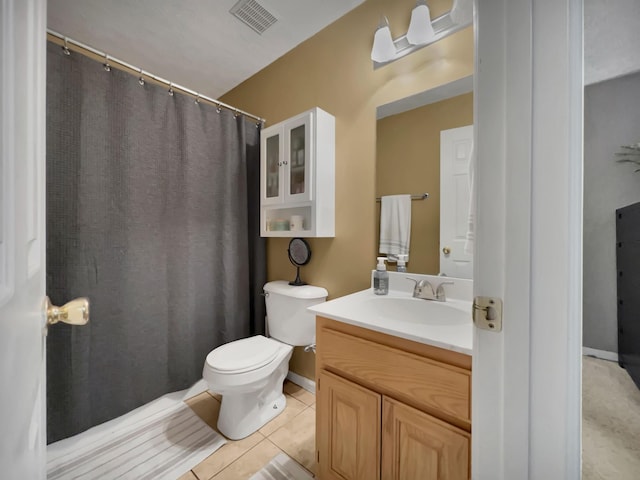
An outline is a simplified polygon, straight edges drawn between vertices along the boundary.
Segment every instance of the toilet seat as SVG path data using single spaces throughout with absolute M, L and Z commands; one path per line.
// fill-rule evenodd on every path
M 281 350 L 282 343 L 260 335 L 255 336 L 230 342 L 215 349 L 206 356 L 206 365 L 214 372 L 220 374 L 235 374 L 244 373 L 259 369 L 273 361 Z

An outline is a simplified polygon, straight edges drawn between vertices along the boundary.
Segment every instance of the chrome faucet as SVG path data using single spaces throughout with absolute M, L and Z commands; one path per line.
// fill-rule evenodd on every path
M 452 281 L 445 281 L 440 283 L 436 289 L 436 300 L 442 302 L 446 301 L 446 293 L 444 287 L 444 285 L 452 285 L 455 283 Z
M 413 297 L 422 299 L 442 302 L 446 302 L 446 295 L 444 285 L 451 285 L 455 282 L 449 281 L 441 282 L 435 290 L 430 282 L 424 279 L 419 281 L 409 277 L 406 278 L 415 282 L 413 293 Z
M 429 281 L 423 279 L 419 281 L 410 277 L 406 277 L 407 279 L 415 282 L 413 293 L 413 297 L 428 300 L 436 300 L 436 296 L 433 287 Z

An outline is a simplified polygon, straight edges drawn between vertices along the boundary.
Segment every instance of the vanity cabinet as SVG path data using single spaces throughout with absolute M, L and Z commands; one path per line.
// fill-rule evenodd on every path
M 323 388 L 317 392 L 317 407 L 323 408 L 322 423 L 317 423 L 317 447 L 319 452 L 326 452 L 326 461 L 320 462 L 319 479 L 373 479 L 380 478 L 380 447 L 381 431 L 380 426 L 381 410 L 381 395 L 326 371 L 321 371 L 319 378 Z
M 262 130 L 261 135 L 261 237 L 333 237 L 335 233 L 335 117 L 317 107 L 306 112 Z
M 316 419 L 316 441 L 319 478 L 323 480 L 391 480 L 461 480 L 470 478 L 471 404 L 471 356 L 410 341 L 317 316 L 317 335 L 316 382 L 317 394 Z

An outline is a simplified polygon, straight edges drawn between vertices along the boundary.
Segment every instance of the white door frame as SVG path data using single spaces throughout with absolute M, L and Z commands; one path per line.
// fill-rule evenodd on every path
M 0 423 L 2 431 L 0 442 L 0 477 L 5 478 L 27 478 L 37 480 L 46 478 L 46 350 L 44 305 L 45 293 L 45 200 L 46 102 L 46 0 L 1 0 L 0 5 L 0 181 L 0 386 Z
M 473 372 L 473 478 L 480 480 L 543 479 L 555 478 L 576 479 L 580 477 L 580 379 L 582 264 L 582 0 L 483 0 L 481 9 L 476 8 L 476 37 L 475 114 L 477 158 L 477 221 L 474 287 L 476 295 L 501 296 L 505 301 L 503 333 L 476 331 Z M 46 0 L 3 0 L 2 15 L 26 14 L 26 45 L 44 54 Z M 25 82 L 24 94 L 15 96 L 19 105 L 41 104 L 44 73 L 36 69 L 17 72 Z M 19 469 L 10 459 L 0 456 L 0 466 L 5 473 Z M 44 111 L 33 127 L 38 132 L 44 121 Z M 10 52 L 20 54 L 22 50 L 12 45 Z
M 477 0 L 475 19 L 476 44 L 475 97 L 477 208 L 474 284 L 475 295 L 502 297 L 504 301 L 504 328 L 500 334 L 477 330 L 474 335 L 473 390 L 472 478 L 479 480 L 546 479 L 580 479 L 581 466 L 581 377 L 582 241 L 582 0 Z

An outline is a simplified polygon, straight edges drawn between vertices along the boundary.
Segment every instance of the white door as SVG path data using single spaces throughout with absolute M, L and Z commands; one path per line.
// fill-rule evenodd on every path
M 0 48 L 2 59 L 0 66 L 0 152 L 0 390 L 0 477 L 8 479 L 46 479 L 45 465 L 46 423 L 45 398 L 45 323 L 43 311 L 45 291 L 45 120 L 46 36 L 46 0 L 4 0 L 0 5 Z
M 440 265 L 439 271 L 451 277 L 472 279 L 473 273 L 473 254 L 464 252 L 469 222 L 469 200 L 470 196 L 469 175 L 469 167 L 473 144 L 473 125 L 441 131 L 440 138 Z
M 476 480 L 547 479 L 579 480 L 581 465 L 581 399 L 582 214 L 582 0 L 491 0 L 475 2 L 476 65 L 474 79 L 475 104 L 474 109 L 477 203 L 474 261 L 474 295 L 503 298 L 503 331 L 495 332 L 475 329 L 473 362 L 472 449 L 472 478 Z

